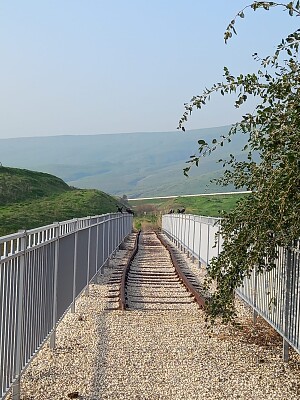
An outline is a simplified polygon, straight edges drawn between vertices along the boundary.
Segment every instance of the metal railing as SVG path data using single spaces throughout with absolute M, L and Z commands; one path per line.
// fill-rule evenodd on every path
M 286 249 L 278 247 L 278 257 L 276 261 L 276 266 L 273 270 L 260 273 L 253 272 L 249 278 L 245 278 L 242 286 L 238 288 L 235 293 L 254 309 L 254 321 L 259 313 L 283 338 L 283 360 L 288 361 L 288 350 L 290 345 L 300 354 L 300 240 L 291 247 Z M 216 218 L 181 214 L 168 214 L 162 216 L 162 230 L 179 248 L 208 267 L 212 257 L 217 257 L 222 249 L 223 240 L 219 232 L 220 220 Z
M 88 294 L 88 285 L 125 238 L 132 231 L 132 215 L 116 213 L 70 220 L 27 231 L 23 231 L 0 238 L 0 399 L 4 398 L 11 388 L 13 399 L 20 399 L 20 377 L 22 372 L 46 340 L 50 338 L 50 347 L 55 347 L 55 330 L 56 326 L 70 307 L 73 313 L 75 309 L 75 301 L 85 288 Z
M 201 263 L 207 266 L 212 258 L 218 256 L 221 250 L 223 241 L 221 236 L 219 233 L 219 219 L 211 217 L 183 214 L 168 214 L 162 216 L 162 229 L 167 236 L 176 243 L 179 248 L 190 256 L 197 259 Z

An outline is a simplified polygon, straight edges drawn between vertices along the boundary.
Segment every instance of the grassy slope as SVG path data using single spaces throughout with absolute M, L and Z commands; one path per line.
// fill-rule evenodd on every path
M 212 196 L 177 198 L 174 202 L 174 208 L 178 207 L 182 207 L 186 208 L 186 212 L 193 214 L 211 216 L 219 216 L 222 211 L 228 212 L 235 207 L 236 203 L 245 195 L 221 195 L 219 196 Z
M 89 215 L 96 215 L 116 211 L 117 200 L 105 193 L 95 190 L 73 190 L 61 180 L 53 176 L 47 174 L 35 173 L 31 171 L 14 169 L 12 168 L 5 172 L 5 177 L 4 182 L 10 181 L 12 185 L 17 182 L 20 188 L 20 182 L 25 182 L 33 189 L 26 192 L 21 188 L 20 193 L 16 190 L 7 194 L 4 201 L 0 203 L 0 236 L 15 232 L 20 229 L 29 229 L 49 224 L 55 221 L 61 221 L 77 217 L 83 217 Z M 16 202 L 17 197 L 22 201 Z M 24 198 L 27 192 L 26 201 Z M 0 180 L 0 189 L 2 188 L 1 184 Z M 0 172 L 0 179 L 2 175 Z
M 24 200 L 41 198 L 42 197 L 52 195 L 52 194 L 65 192 L 71 189 L 63 180 L 52 175 L 44 173 L 22 169 L 3 167 L 0 167 L 0 205 L 23 201 Z
M 210 216 L 220 216 L 221 211 L 225 211 L 227 212 L 233 209 L 236 204 L 246 194 L 232 194 L 228 195 L 224 194 L 224 195 L 203 196 L 189 197 L 180 197 L 168 199 L 162 199 L 140 200 L 137 201 L 129 200 L 131 206 L 137 209 L 142 205 L 154 205 L 157 212 L 167 213 L 170 209 L 174 209 L 175 211 L 179 208 L 185 208 L 187 213 L 192 214 Z
M 224 194 L 224 195 L 184 197 L 185 196 L 169 199 L 155 199 L 132 201 L 134 200 L 129 200 L 130 205 L 136 210 L 135 227 L 138 229 L 150 227 L 157 228 L 160 224 L 160 214 L 168 213 L 171 208 L 177 211 L 178 208 L 186 208 L 186 214 L 194 214 L 198 215 L 219 217 L 223 210 L 224 211 L 228 212 L 233 209 L 239 200 L 243 198 L 247 194 L 232 194 L 228 195 Z M 144 207 L 148 207 L 152 206 L 154 209 L 143 216 Z

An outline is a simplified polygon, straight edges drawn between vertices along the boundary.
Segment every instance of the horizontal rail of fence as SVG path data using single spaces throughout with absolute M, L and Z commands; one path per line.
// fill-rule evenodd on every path
M 0 237 L 0 398 L 4 399 L 11 389 L 13 399 L 20 399 L 20 377 L 22 372 L 46 340 L 50 338 L 50 346 L 54 348 L 56 326 L 68 310 L 75 311 L 75 300 L 85 289 L 88 294 L 88 283 L 94 278 L 102 267 L 132 229 L 132 215 L 125 213 L 115 213 L 70 220 L 27 231 L 20 231 L 16 234 Z
M 273 270 L 260 273 L 253 272 L 249 278 L 245 278 L 242 286 L 238 288 L 235 293 L 254 309 L 254 320 L 259 313 L 283 338 L 283 359 L 287 362 L 289 345 L 291 346 L 300 354 L 300 241 L 296 241 L 290 248 L 278 248 L 278 257 L 276 261 L 276 266 Z M 208 267 L 212 257 L 217 257 L 222 250 L 223 239 L 219 231 L 220 227 L 220 219 L 193 215 L 177 214 L 168 214 L 162 216 L 162 230 L 179 248 Z

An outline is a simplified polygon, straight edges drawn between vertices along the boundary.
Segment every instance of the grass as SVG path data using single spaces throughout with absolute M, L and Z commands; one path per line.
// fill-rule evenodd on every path
M 73 189 L 60 179 L 52 175 L 32 171 L 13 168 L 0 167 L 0 236 L 16 232 L 21 229 L 30 229 L 59 221 L 111 212 L 115 212 L 118 201 L 106 193 L 96 190 Z M 129 201 L 130 206 L 135 210 L 134 224 L 136 229 L 158 229 L 161 224 L 161 214 L 168 213 L 170 209 L 186 208 L 186 213 L 200 215 L 219 216 L 222 211 L 230 211 L 245 194 L 222 195 L 213 196 L 181 197 L 166 199 L 157 199 Z
M 182 196 L 176 198 L 162 199 L 134 200 L 129 200 L 129 204 L 135 211 L 134 225 L 136 229 L 148 229 L 150 228 L 155 229 L 161 226 L 161 215 L 168 213 L 172 208 L 176 212 L 178 208 L 184 208 L 186 209 L 185 213 L 206 216 L 219 217 L 224 212 L 229 212 L 236 206 L 237 202 L 248 194 L 223 194 L 221 195 L 186 197 Z
M 0 165 L 0 205 L 8 204 L 25 201 L 31 199 L 35 199 L 53 195 L 54 194 L 66 192 L 72 189 L 61 179 L 49 174 L 23 169 L 4 167 Z
M 134 228 L 137 230 L 141 230 L 145 231 L 150 230 L 158 230 L 161 226 L 160 216 L 152 214 L 153 215 L 143 216 L 135 216 L 134 219 Z
M 136 210 L 138 215 L 148 211 L 154 213 L 167 213 L 173 208 L 176 212 L 178 208 L 186 208 L 186 213 L 200 215 L 217 217 L 221 215 L 223 211 L 228 212 L 234 208 L 239 200 L 248 194 L 222 194 L 220 195 L 204 196 L 186 197 L 182 196 L 174 198 L 166 199 L 133 200 L 129 200 L 130 205 Z
M 0 167 L 0 236 L 16 232 L 21 229 L 30 229 L 50 224 L 56 221 L 62 221 L 70 219 L 102 214 L 111 212 L 115 212 L 118 201 L 111 196 L 98 190 L 91 190 L 73 189 L 60 179 L 52 175 L 26 170 L 12 168 Z
M 90 215 L 98 215 L 116 211 L 117 200 L 106 194 L 97 190 L 73 190 L 67 192 L 35 200 L 31 200 L 26 202 L 13 204 L 0 207 L 0 236 L 15 232 L 21 229 L 29 229 L 53 223 L 55 221 L 62 221 L 74 218 L 84 217 Z

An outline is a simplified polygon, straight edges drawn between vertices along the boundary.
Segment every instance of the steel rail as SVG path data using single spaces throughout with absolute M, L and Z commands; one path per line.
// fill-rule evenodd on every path
M 161 235 L 156 232 L 156 234 L 158 238 L 162 244 L 168 251 L 170 255 L 173 264 L 175 268 L 176 272 L 177 275 L 184 285 L 189 292 L 194 296 L 195 300 L 201 309 L 205 308 L 206 301 L 204 297 L 199 294 L 199 293 L 189 281 L 188 279 L 183 272 L 179 265 L 174 252 L 170 245 L 169 245 Z
M 138 251 L 138 245 L 141 231 L 139 231 L 136 237 L 134 247 L 131 255 L 126 264 L 126 265 L 123 270 L 121 280 L 119 298 L 119 309 L 123 311 L 127 310 L 126 309 L 126 294 L 125 296 L 126 284 L 127 277 L 130 267 L 130 266 Z

